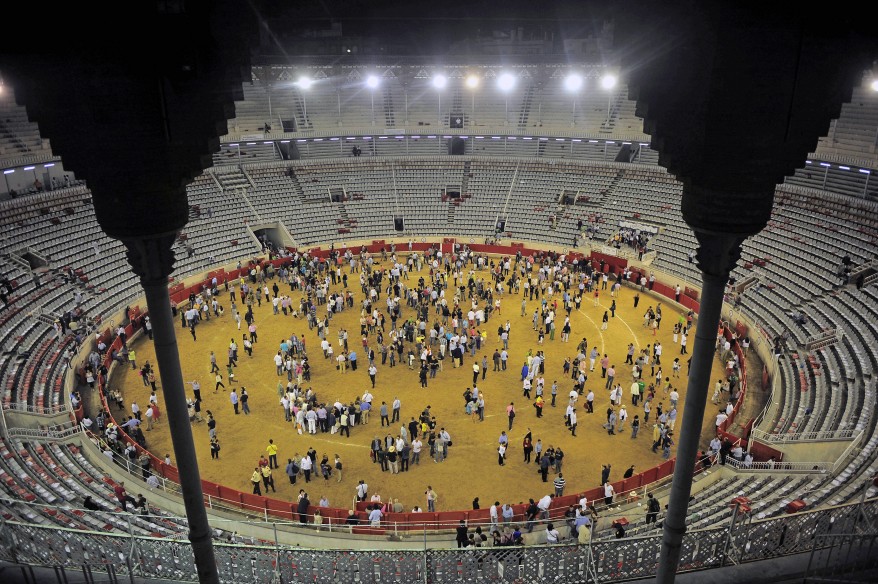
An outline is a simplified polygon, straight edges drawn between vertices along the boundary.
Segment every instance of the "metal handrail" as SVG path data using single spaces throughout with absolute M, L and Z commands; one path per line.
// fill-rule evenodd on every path
M 833 465 L 826 462 L 756 462 L 746 463 L 727 455 L 725 466 L 736 471 L 752 472 L 791 473 L 826 474 L 832 470 Z
M 812 442 L 837 441 L 856 439 L 862 433 L 862 429 L 854 429 L 856 428 L 805 432 L 782 433 L 780 434 L 772 433 L 754 428 L 751 434 L 751 438 L 772 444 L 778 444 Z
M 256 137 L 256 132 L 252 133 L 232 132 L 220 138 L 223 144 L 251 141 L 259 142 L 286 139 L 300 139 L 328 137 L 379 136 L 435 136 L 439 139 L 445 136 L 469 136 L 478 135 L 507 137 L 511 136 L 564 137 L 582 139 L 592 139 L 601 142 L 635 142 L 649 145 L 650 137 L 644 133 L 624 134 L 608 134 L 598 131 L 572 131 L 569 125 L 550 128 L 533 128 L 538 131 L 522 130 L 512 126 L 479 126 L 460 129 L 459 128 L 423 127 L 417 126 L 409 127 L 387 128 L 374 126 L 356 127 L 345 127 L 344 132 L 340 132 L 337 126 L 296 132 L 273 132 Z
M 7 435 L 11 438 L 22 438 L 46 440 L 65 440 L 77 435 L 83 431 L 79 423 L 74 425 L 57 429 L 47 428 L 43 429 L 27 428 L 7 428 Z
M 477 560 L 485 571 L 507 570 L 516 581 L 551 582 L 581 579 L 581 554 L 587 554 L 591 574 L 601 574 L 601 582 L 624 581 L 653 576 L 657 564 L 640 559 L 657 557 L 662 538 L 659 534 L 639 535 L 622 539 L 593 540 L 585 548 L 569 538 L 557 545 L 508 546 L 456 549 L 430 548 L 414 549 L 401 544 L 394 549 L 318 550 L 252 538 L 242 543 L 238 535 L 215 533 L 217 559 L 234 570 L 241 566 L 238 576 L 250 579 L 257 574 L 266 581 L 280 577 L 298 579 L 288 570 L 304 568 L 311 577 L 314 567 L 325 566 L 339 570 L 339 575 L 386 567 L 412 571 L 413 578 L 445 583 L 459 581 L 461 571 Z M 41 525 L 13 520 L 0 520 L 0 559 L 18 564 L 53 566 L 63 574 L 65 568 L 122 575 L 149 577 L 191 581 L 194 576 L 189 542 L 180 534 L 165 538 L 131 533 L 103 532 L 52 525 Z M 871 547 L 877 533 L 874 525 L 856 523 L 860 517 L 875 514 L 878 498 L 843 505 L 761 519 L 746 520 L 688 531 L 683 538 L 687 556 L 680 566 L 681 572 L 714 568 L 811 552 L 829 547 L 824 534 L 859 536 Z M 723 542 L 730 553 L 716 553 Z M 279 572 L 285 565 L 287 573 Z
M 60 414 L 71 413 L 70 407 L 68 403 L 61 403 L 51 406 L 38 406 L 21 402 L 2 403 L 2 410 L 24 412 L 39 415 L 56 415 Z

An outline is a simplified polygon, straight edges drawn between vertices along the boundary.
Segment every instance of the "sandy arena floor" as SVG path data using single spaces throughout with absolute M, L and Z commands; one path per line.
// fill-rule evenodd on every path
M 632 463 L 638 472 L 663 462 L 660 449 L 656 455 L 650 451 L 654 410 L 649 424 L 642 424 L 637 440 L 630 439 L 630 422 L 636 413 L 643 419 L 642 405 L 633 408 L 628 390 L 631 383 L 630 366 L 624 366 L 627 346 L 633 342 L 639 350 L 659 339 L 664 349 L 664 372 L 669 377 L 674 357 L 680 356 L 680 346 L 672 341 L 672 326 L 680 315 L 663 302 L 663 324 L 656 337 L 643 326 L 643 312 L 659 299 L 642 293 L 637 310 L 633 306 L 634 290 L 622 287 L 616 299 L 618 308 L 606 331 L 600 330 L 602 316 L 612 300 L 608 291 L 602 292 L 599 307 L 589 296 L 571 316 L 572 331 L 569 344 L 561 342 L 560 329 L 540 347 L 531 320 L 538 301 L 528 301 L 522 317 L 521 295 L 504 295 L 500 315 L 494 314 L 486 326 L 489 344 L 476 354 L 490 359 L 495 347 L 500 347 L 496 328 L 507 320 L 511 323 L 508 371 L 488 373 L 477 385 L 487 398 L 485 422 L 474 422 L 464 411 L 463 391 L 472 384 L 472 357 L 466 355 L 463 368 L 445 367 L 421 389 L 416 370 L 379 364 L 371 423 L 352 428 L 350 439 L 333 434 L 297 435 L 294 423 L 286 423 L 276 390 L 278 379 L 273 360 L 281 339 L 305 333 L 312 371 L 311 385 L 320 401 L 349 403 L 369 389 L 368 362 L 360 348 L 359 306 L 362 298 L 357 275 L 348 278 L 356 298 L 354 307 L 334 316 L 327 338 L 338 348 L 337 333 L 341 327 L 349 331 L 350 345 L 358 350 L 359 370 L 340 373 L 322 355 L 316 329 L 309 331 L 305 319 L 274 314 L 268 301 L 254 307 L 259 336 L 251 359 L 240 347 L 236 386 L 248 388 L 251 415 L 234 415 L 226 388 L 215 395 L 208 352 L 214 350 L 224 375 L 227 350 L 231 337 L 240 345 L 246 322 L 239 331 L 229 310 L 227 293 L 220 296 L 226 315 L 197 325 L 197 342 L 176 321 L 184 380 L 200 380 L 204 409 L 213 411 L 222 448 L 219 460 L 211 460 L 206 423 L 193 425 L 202 478 L 251 492 L 250 475 L 271 438 L 279 447 L 279 469 L 275 471 L 276 499 L 293 500 L 301 487 L 306 489 L 314 505 L 325 495 L 333 507 L 350 507 L 359 478 L 367 481 L 370 493 L 401 500 L 407 511 L 417 504 L 426 510 L 425 489 L 430 484 L 439 495 L 437 510 L 469 509 L 474 497 L 479 497 L 483 509 L 495 501 L 517 503 L 553 492 L 552 483 L 542 483 L 535 464 L 524 464 L 521 443 L 528 428 L 545 446 L 562 447 L 566 455 L 562 470 L 569 494 L 599 486 L 602 464 L 612 464 L 611 480 L 617 480 Z M 399 433 L 399 424 L 383 429 L 376 411 L 383 400 L 390 405 L 397 395 L 402 402 L 401 419 L 405 423 L 429 405 L 439 424 L 449 430 L 453 443 L 446 461 L 436 464 L 423 452 L 420 465 L 397 475 L 382 472 L 369 458 L 369 444 L 373 437 Z M 617 380 L 622 383 L 630 421 L 621 435 L 610 435 L 602 428 L 610 398 L 598 364 L 585 387 L 595 389 L 595 414 L 587 415 L 582 400 L 577 409 L 579 424 L 576 438 L 564 427 L 564 414 L 573 381 L 561 373 L 565 357 L 575 357 L 576 345 L 584 336 L 617 366 Z M 522 397 L 521 369 L 528 350 L 546 352 L 546 397 L 553 380 L 559 385 L 556 408 L 547 406 L 541 419 L 536 418 L 534 407 Z M 314 479 L 307 486 L 301 476 L 294 487 L 283 472 L 288 457 L 301 456 L 311 447 L 333 460 L 337 453 L 344 463 L 343 481 Z M 123 388 L 126 405 L 135 400 L 145 409 L 150 391 L 129 367 L 117 367 L 110 386 Z M 497 465 L 498 436 L 508 426 L 505 408 L 511 400 L 519 411 L 511 431 L 506 466 Z M 151 451 L 160 457 L 173 452 L 165 418 L 146 437 Z M 156 362 L 152 345 L 144 335 L 135 343 L 138 365 Z M 686 359 L 683 355 L 681 378 L 672 380 L 680 393 L 679 421 L 686 392 Z M 280 292 L 289 294 L 297 307 L 301 295 L 282 284 Z M 713 408 L 709 402 L 705 428 L 712 426 Z M 423 273 L 410 275 L 409 286 L 415 284 Z M 714 366 L 714 378 L 722 371 L 717 360 Z M 667 400 L 659 390 L 655 403 Z M 403 319 L 413 312 L 404 307 Z

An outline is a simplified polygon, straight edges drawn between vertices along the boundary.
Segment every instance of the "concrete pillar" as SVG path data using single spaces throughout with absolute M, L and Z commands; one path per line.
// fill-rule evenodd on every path
M 157 236 L 122 240 L 127 249 L 127 258 L 135 273 L 139 276 L 144 289 L 153 329 L 154 343 L 165 406 L 180 481 L 189 528 L 189 538 L 194 556 L 199 582 L 203 584 L 220 584 L 212 544 L 212 533 L 204 506 L 200 475 L 189 419 L 175 331 L 175 322 L 172 316 L 168 286 L 168 276 L 172 270 L 174 255 L 171 249 L 177 233 Z
M 724 293 L 730 272 L 740 257 L 744 236 L 694 231 L 700 245 L 696 257 L 703 276 L 702 292 L 695 339 L 692 348 L 691 363 L 683 416 L 677 443 L 677 459 L 673 479 L 667 515 L 663 523 L 663 537 L 657 576 L 658 584 L 673 584 L 679 561 L 683 537 L 686 530 L 685 523 L 707 399 L 713 362 L 716 334 L 720 320 Z

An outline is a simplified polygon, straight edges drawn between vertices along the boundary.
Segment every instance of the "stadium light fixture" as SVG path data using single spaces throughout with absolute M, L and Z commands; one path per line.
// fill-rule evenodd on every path
M 447 79 L 443 74 L 438 74 L 433 77 L 432 82 L 433 86 L 438 90 L 441 90 L 445 88 L 447 84 Z
M 473 89 L 477 88 L 479 86 L 480 80 L 478 76 L 474 75 L 469 75 L 466 79 L 465 83 L 468 88 Z
M 497 84 L 498 88 L 502 91 L 506 92 L 510 91 L 514 88 L 516 80 L 514 75 L 510 73 L 503 73 L 498 77 Z
M 575 92 L 581 89 L 583 85 L 583 80 L 582 76 L 576 73 L 572 73 L 566 77 L 564 81 L 564 86 L 566 90 L 571 92 Z
M 874 79 L 873 79 L 870 85 L 870 88 L 874 91 L 878 92 L 878 78 Z

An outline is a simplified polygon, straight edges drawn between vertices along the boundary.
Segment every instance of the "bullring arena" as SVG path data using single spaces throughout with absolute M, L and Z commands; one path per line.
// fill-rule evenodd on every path
M 631 366 L 625 362 L 629 343 L 639 350 L 658 342 L 669 349 L 660 366 L 647 367 L 644 376 L 653 386 L 656 371 L 666 369 L 652 407 L 663 402 L 665 411 L 671 410 L 665 377 L 678 389 L 685 386 L 687 354 L 681 354 L 679 342 L 674 345 L 672 329 L 682 314 L 664 302 L 664 325 L 656 336 L 641 322 L 654 297 L 643 293 L 643 306 L 633 309 L 633 298 L 640 288 L 620 288 L 613 298 L 610 286 L 604 291 L 607 298 L 597 307 L 588 294 L 580 309 L 571 311 L 569 342 L 563 342 L 560 319 L 554 335 L 546 334 L 541 345 L 533 325 L 533 313 L 540 304 L 536 299 L 527 302 L 522 316 L 521 293 L 496 295 L 502 302 L 488 322 L 478 327 L 488 333 L 474 359 L 468 350 L 462 367 L 453 366 L 449 351 L 440 372 L 428 375 L 426 389 L 419 384 L 420 356 L 410 369 L 406 356 L 415 343 L 407 341 L 394 369 L 382 362 L 375 331 L 367 336 L 368 348 L 376 352 L 376 384 L 373 390 L 369 376 L 369 362 L 361 343 L 360 323 L 363 295 L 355 281 L 361 272 L 350 273 L 346 261 L 343 270 L 353 288 L 354 306 L 335 314 L 325 336 L 339 355 L 338 331 L 349 332 L 349 347 L 358 355 L 358 370 L 338 370 L 336 358 L 324 359 L 316 327 L 310 330 L 304 318 L 273 314 L 272 301 L 254 305 L 257 340 L 250 358 L 240 346 L 234 384 L 228 384 L 227 355 L 230 340 L 243 341 L 235 320 L 226 314 L 197 325 L 197 341 L 181 326 L 178 340 L 184 347 L 184 379 L 200 381 L 204 409 L 213 412 L 221 445 L 219 461 L 211 461 L 208 430 L 198 427 L 195 435 L 208 480 L 249 493 L 253 468 L 272 438 L 278 446 L 283 468 L 276 469 L 277 500 L 294 501 L 302 487 L 317 501 L 325 494 L 345 519 L 359 479 L 364 479 L 373 493 L 400 500 L 408 513 L 416 504 L 426 509 L 424 490 L 428 484 L 443 495 L 439 509 L 467 509 L 476 496 L 488 507 L 497 499 L 521 509 L 530 496 L 538 499 L 555 490 L 551 483 L 543 485 L 534 465 L 523 464 L 522 441 L 527 431 L 546 448 L 563 448 L 562 475 L 576 493 L 601 485 L 601 466 L 612 466 L 611 478 L 619 478 L 630 465 L 645 471 L 665 460 L 651 452 L 653 419 L 643 422 L 644 410 L 631 404 Z M 369 425 L 353 426 L 350 438 L 333 432 L 299 436 L 295 421 L 287 424 L 276 388 L 278 377 L 273 359 L 282 340 L 294 335 L 305 337 L 311 380 L 300 385 L 317 393 L 317 404 L 352 404 L 368 391 L 375 396 Z M 369 463 L 370 444 L 375 437 L 400 436 L 400 425 L 407 425 L 427 407 L 454 442 L 444 463 L 432 465 L 425 436 L 422 463 L 397 477 L 377 471 L 381 465 Z M 290 484 L 284 471 L 289 457 L 299 461 L 312 446 L 334 466 L 335 454 L 343 459 L 343 481 L 317 479 L 309 484 Z M 591 339 L 582 366 L 589 379 L 581 396 L 577 392 L 578 432 L 575 438 L 563 422 L 575 381 L 563 371 L 564 359 L 576 359 L 582 338 Z M 599 361 L 609 355 L 617 383 L 625 388 L 623 402 L 630 417 L 619 434 L 608 435 L 606 410 L 611 404 Z M 127 407 L 115 417 L 127 415 L 131 401 L 148 405 L 151 387 L 143 385 L 139 369 L 117 366 L 110 388 L 120 388 Z M 522 369 L 528 353 L 535 355 L 545 353 L 544 379 L 545 414 L 536 418 L 536 380 L 529 400 L 522 393 Z M 480 367 L 483 359 L 489 364 L 484 379 L 479 372 L 476 384 L 486 403 L 484 424 L 465 412 L 463 392 L 473 386 L 473 362 Z M 510 321 L 507 369 L 494 372 L 493 353 L 504 349 L 497 330 Z M 229 398 L 230 389 L 248 388 L 250 415 L 235 415 Z M 171 443 L 160 425 L 147 436 L 153 453 L 171 452 Z M 156 362 L 148 343 L 132 342 L 139 365 Z M 393 425 L 380 423 L 380 404 L 385 403 L 391 418 L 397 397 L 403 405 Z M 509 438 L 508 466 L 499 467 L 497 449 L 501 431 Z M 217 355 L 223 386 L 216 394 L 215 374 L 210 373 L 210 349 Z M 620 306 L 607 329 L 602 331 L 602 316 L 614 300 Z M 636 414 L 643 424 L 637 442 L 630 442 L 631 425 Z M 418 279 L 429 277 L 426 266 L 401 282 L 416 286 Z M 589 389 L 595 391 L 594 414 L 586 414 L 586 398 Z M 517 412 L 511 431 L 508 426 L 507 406 L 512 402 Z M 599 353 L 594 371 L 590 370 L 588 356 L 595 346 Z M 292 294 L 299 313 L 300 295 L 283 282 L 284 293 Z M 472 270 L 474 278 L 489 279 L 489 268 Z M 430 323 L 452 324 L 431 310 Z M 672 372 L 673 358 L 683 359 L 678 378 Z M 373 270 L 388 269 L 379 252 Z M 557 383 L 556 406 L 551 406 L 551 384 Z M 241 284 L 234 272 L 217 278 Z M 228 306 L 229 294 L 219 294 L 220 305 Z M 418 521 L 414 515 L 400 518 L 402 523 Z M 344 291 L 340 281 L 329 293 Z M 399 321 L 412 317 L 409 306 Z M 718 359 L 716 376 L 724 377 Z M 265 280 L 269 288 L 280 278 Z M 430 347 L 439 356 L 439 342 Z M 285 389 L 288 375 L 279 376 Z M 496 264 L 502 256 L 489 256 Z
M 103 234 L 88 181 L 77 178 L 16 101 L 10 85 L 0 95 L 4 128 L 15 128 L 0 150 L 4 174 L 0 382 L 3 390 L 0 551 L 4 569 L 40 582 L 83 574 L 84 581 L 196 581 L 182 481 L 190 470 L 178 463 L 165 403 L 161 347 L 176 347 L 220 581 L 612 582 L 655 577 L 687 405 L 692 403 L 689 368 L 697 333 L 715 342 L 708 384 L 697 389 L 705 405 L 678 570 L 682 581 L 709 572 L 726 581 L 754 581 L 779 573 L 811 576 L 858 568 L 871 575 L 877 530 L 875 372 L 878 365 L 878 228 L 873 135 L 878 98 L 868 71 L 803 166 L 776 187 L 769 226 L 745 241 L 724 293 L 719 328 L 698 323 L 704 293 L 697 240 L 680 212 L 683 185 L 660 164 L 622 78 L 607 90 L 582 91 L 572 110 L 566 76 L 580 70 L 548 64 L 501 67 L 488 60 L 463 66 L 320 63 L 253 66 L 211 165 L 186 186 L 189 222 L 173 236 L 174 270 L 167 283 L 175 335 L 157 343 L 140 280 L 130 271 L 124 244 Z M 562 455 L 541 476 L 538 452 L 525 461 L 524 438 Z M 596 65 L 582 71 L 591 88 L 610 72 Z M 504 74 L 515 80 L 502 94 L 492 86 Z M 469 72 L 478 70 L 479 90 L 470 95 Z M 328 419 L 309 430 L 308 410 Z M 301 467 L 310 450 L 314 457 L 309 477 Z M 359 482 L 369 485 L 365 500 L 357 501 Z M 564 421 L 575 407 L 575 434 Z M 372 401 L 366 423 L 361 402 Z M 412 458 L 417 433 L 421 459 Z

